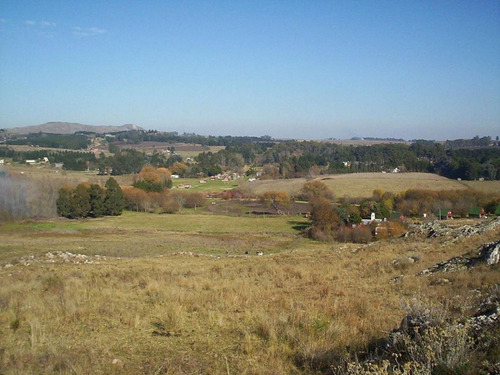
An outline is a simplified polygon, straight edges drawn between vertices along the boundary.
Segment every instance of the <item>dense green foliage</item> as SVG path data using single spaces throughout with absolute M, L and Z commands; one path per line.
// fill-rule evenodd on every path
M 243 172 L 248 166 L 257 170 L 262 169 L 264 178 L 285 178 L 306 177 L 319 174 L 398 171 L 405 172 L 432 172 L 446 177 L 470 180 L 482 178 L 490 180 L 500 180 L 500 151 L 499 142 L 487 137 L 441 142 L 418 140 L 408 143 L 382 143 L 370 145 L 345 145 L 327 141 L 278 141 L 266 136 L 262 137 L 218 137 L 150 131 L 130 131 L 117 133 L 107 141 L 112 141 L 109 148 L 113 155 L 107 157 L 102 152 L 97 161 L 93 154 L 44 151 L 15 152 L 7 148 L 0 148 L 0 156 L 11 157 L 16 161 L 41 158 L 48 155 L 51 162 L 64 162 L 64 168 L 73 170 L 98 169 L 101 174 L 119 175 L 123 174 L 138 173 L 143 166 L 149 164 L 155 167 L 171 168 L 174 164 L 183 162 L 182 157 L 174 152 L 172 145 L 170 154 L 155 152 L 150 155 L 131 149 L 120 149 L 119 143 L 132 145 L 147 141 L 174 143 L 179 142 L 209 146 L 225 146 L 225 150 L 203 152 L 185 164 L 182 172 L 185 177 L 212 176 L 226 171 Z M 56 142 L 62 138 L 67 143 L 85 138 L 83 134 L 73 136 L 37 135 L 41 139 Z
M 96 184 L 91 184 L 81 183 L 74 188 L 66 186 L 59 190 L 59 196 L 57 200 L 57 211 L 59 215 L 69 218 L 100 217 L 106 215 L 116 216 L 122 213 L 124 206 L 124 199 L 122 191 L 115 179 L 109 178 L 105 185 L 105 189 Z
M 51 134 L 37 133 L 22 137 L 20 138 L 10 139 L 8 143 L 12 145 L 29 145 L 42 147 L 61 148 L 77 150 L 82 149 L 86 149 L 90 143 L 90 141 L 86 135 L 80 134 L 63 135 L 59 134 Z
M 63 169 L 81 171 L 89 169 L 91 170 L 96 168 L 97 160 L 94 154 L 90 152 L 62 151 L 49 151 L 45 150 L 27 151 L 15 151 L 7 147 L 0 147 L 0 157 L 5 157 L 12 158 L 13 161 L 21 163 L 28 159 L 39 160 L 47 156 L 51 164 L 58 163 L 63 163 Z

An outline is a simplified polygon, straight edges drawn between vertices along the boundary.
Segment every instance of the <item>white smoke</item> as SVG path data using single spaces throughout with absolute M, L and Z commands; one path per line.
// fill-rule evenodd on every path
M 35 179 L 24 176 L 11 176 L 6 170 L 0 169 L 0 220 L 17 220 L 27 218 L 52 217 L 57 216 L 56 203 L 58 193 L 59 185 L 48 179 L 39 178 Z

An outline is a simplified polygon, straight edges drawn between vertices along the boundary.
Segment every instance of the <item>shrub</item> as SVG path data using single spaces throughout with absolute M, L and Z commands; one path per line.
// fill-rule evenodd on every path
M 205 196 L 203 193 L 199 192 L 193 192 L 189 193 L 184 193 L 184 207 L 189 208 L 195 208 L 203 206 L 205 202 Z
M 405 226 L 400 222 L 394 221 L 390 221 L 392 222 L 387 221 L 376 227 L 375 232 L 377 239 L 382 239 L 401 236 L 403 234 L 407 231 Z
M 341 242 L 365 243 L 369 243 L 372 239 L 372 232 L 371 227 L 363 225 L 359 225 L 354 227 L 350 227 L 346 226 L 339 229 L 336 234 L 336 239 Z
M 179 211 L 181 207 L 180 202 L 173 198 L 174 197 L 169 197 L 163 204 L 161 208 L 163 213 L 166 213 L 171 214 L 179 212 Z

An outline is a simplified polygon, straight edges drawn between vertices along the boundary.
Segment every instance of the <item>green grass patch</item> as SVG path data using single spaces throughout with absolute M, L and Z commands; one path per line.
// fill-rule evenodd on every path
M 224 254 L 228 252 L 235 255 L 263 251 L 267 253 L 285 251 L 294 247 L 298 243 L 305 243 L 309 240 L 300 237 L 300 230 L 308 224 L 308 220 L 300 217 L 289 217 L 285 216 L 265 217 L 246 216 L 238 217 L 210 214 L 203 211 L 186 210 L 179 214 L 162 214 L 141 213 L 126 211 L 122 216 L 78 220 L 60 219 L 46 220 L 29 220 L 5 223 L 0 228 L 0 263 L 5 264 L 24 256 L 59 251 L 90 255 L 101 255 L 123 257 L 145 257 L 182 252 L 189 252 L 209 254 Z
M 226 190 L 232 189 L 238 186 L 239 184 L 238 180 L 230 181 L 225 182 L 221 180 L 210 180 L 210 178 L 203 179 L 185 178 L 180 178 L 178 179 L 172 179 L 173 185 L 174 188 L 180 185 L 190 184 L 191 188 L 185 190 L 190 191 L 196 191 L 208 193 L 211 192 L 222 192 Z M 205 183 L 200 183 L 201 179 L 207 182 Z

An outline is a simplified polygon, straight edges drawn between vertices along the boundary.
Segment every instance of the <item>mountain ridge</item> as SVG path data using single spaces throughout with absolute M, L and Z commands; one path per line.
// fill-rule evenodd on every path
M 44 133 L 59 134 L 72 134 L 83 131 L 87 132 L 104 133 L 118 132 L 122 131 L 137 130 L 145 130 L 142 128 L 133 124 L 125 124 L 120 126 L 104 125 L 91 125 L 69 122 L 48 122 L 43 124 L 5 129 L 4 130 L 9 133 L 16 134 Z

